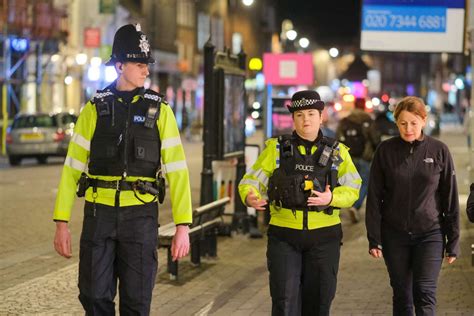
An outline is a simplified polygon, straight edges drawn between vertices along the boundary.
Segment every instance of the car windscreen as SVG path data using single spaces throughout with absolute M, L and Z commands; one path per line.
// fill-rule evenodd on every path
M 32 115 L 30 116 L 22 116 L 15 119 L 12 126 L 12 129 L 21 128 L 45 127 L 56 127 L 57 125 L 56 118 L 48 115 Z

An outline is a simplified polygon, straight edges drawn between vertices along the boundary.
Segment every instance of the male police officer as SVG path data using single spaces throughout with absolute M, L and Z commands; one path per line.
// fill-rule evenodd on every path
M 272 299 L 272 315 L 329 315 L 330 307 L 336 291 L 336 280 L 342 235 L 339 208 L 351 206 L 358 197 L 361 181 L 346 147 L 332 139 L 325 137 L 320 130 L 321 116 L 324 107 L 324 103 L 317 92 L 310 90 L 294 93 L 289 109 L 293 116 L 295 131 L 291 134 L 268 140 L 265 149 L 247 174 L 245 174 L 239 185 L 239 192 L 244 203 L 259 210 L 265 209 L 267 194 L 270 205 L 271 218 L 268 233 L 267 263 L 270 274 L 270 291 Z
M 119 279 L 120 307 L 121 314 L 149 315 L 151 299 L 157 268 L 157 241 L 158 217 L 157 194 L 162 200 L 164 187 L 161 170 L 165 171 L 169 183 L 174 221 L 177 227 L 172 247 L 173 260 L 177 260 L 189 252 L 188 226 L 192 221 L 189 176 L 177 126 L 172 110 L 160 94 L 143 88 L 144 82 L 149 73 L 148 64 L 155 62 L 150 53 L 150 45 L 139 24 L 122 26 L 115 34 L 111 58 L 108 64 L 114 65 L 118 74 L 117 80 L 105 89 L 97 92 L 96 96 L 85 105 L 78 119 L 65 161 L 54 213 L 56 228 L 54 243 L 57 252 L 67 258 L 71 257 L 71 240 L 68 224 L 78 181 L 77 195 L 85 197 L 84 221 L 80 245 L 79 284 L 80 293 L 79 298 L 88 315 L 106 315 L 115 314 L 114 299 Z

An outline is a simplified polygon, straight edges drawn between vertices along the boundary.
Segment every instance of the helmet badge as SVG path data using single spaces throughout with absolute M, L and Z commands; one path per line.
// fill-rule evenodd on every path
M 150 45 L 145 35 L 142 34 L 140 39 L 139 46 L 142 52 L 147 54 L 150 50 Z

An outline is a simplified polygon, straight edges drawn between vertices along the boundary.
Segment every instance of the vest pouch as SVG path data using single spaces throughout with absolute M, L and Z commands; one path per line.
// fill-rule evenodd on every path
M 269 185 L 269 189 L 267 193 L 270 201 L 275 201 L 277 205 L 281 205 L 286 208 L 300 208 L 306 205 L 306 198 L 301 184 L 304 183 L 304 176 L 300 174 L 294 175 L 289 176 L 284 174 L 281 169 L 277 169 L 274 173 L 270 179 Z
M 292 195 L 293 203 L 294 207 L 299 208 L 304 208 L 307 204 L 307 196 L 304 191 L 304 182 L 305 178 L 302 174 L 298 174 L 293 176 L 292 177 L 293 181 L 292 188 Z
M 159 162 L 159 142 L 153 139 L 149 139 L 137 136 L 134 140 L 134 157 L 136 161 L 140 161 L 152 163 L 154 165 Z
M 110 160 L 112 161 L 118 159 L 119 147 L 121 142 L 119 137 L 114 134 L 105 134 L 101 135 L 96 135 L 94 138 L 94 144 L 91 146 L 95 149 L 90 151 L 91 158 L 89 159 L 98 161 L 105 160 Z

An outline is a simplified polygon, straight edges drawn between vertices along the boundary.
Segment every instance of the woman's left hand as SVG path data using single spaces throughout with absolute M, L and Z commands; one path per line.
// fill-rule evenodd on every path
M 452 264 L 456 259 L 456 257 L 451 257 L 447 256 L 446 259 L 446 260 L 448 264 Z
M 330 186 L 326 184 L 326 188 L 324 192 L 320 192 L 315 190 L 311 190 L 312 195 L 308 198 L 307 203 L 308 201 L 308 206 L 324 206 L 329 205 L 332 199 L 332 193 L 330 190 Z

